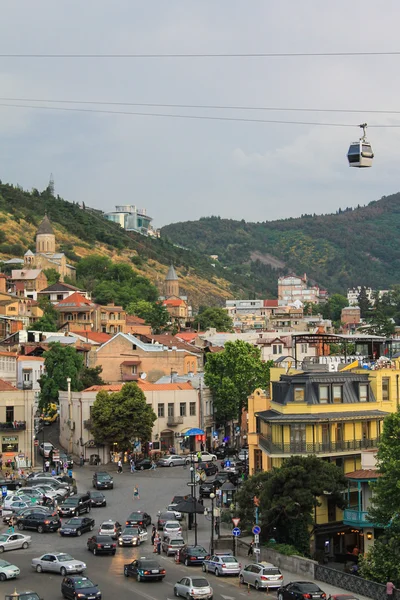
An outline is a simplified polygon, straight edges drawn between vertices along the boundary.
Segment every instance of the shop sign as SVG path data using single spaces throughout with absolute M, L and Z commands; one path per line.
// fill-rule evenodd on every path
M 17 443 L 19 438 L 17 437 L 19 436 L 3 436 L 2 439 L 4 444 L 15 443 Z

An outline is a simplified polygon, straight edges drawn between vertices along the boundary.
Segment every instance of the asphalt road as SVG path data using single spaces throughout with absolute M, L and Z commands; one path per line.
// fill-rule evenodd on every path
M 132 578 L 125 578 L 123 574 L 123 565 L 140 556 L 154 557 L 150 540 L 145 542 L 138 548 L 118 548 L 115 556 L 95 556 L 86 549 L 87 533 L 78 538 L 62 538 L 56 533 L 39 534 L 35 532 L 26 531 L 32 538 L 32 545 L 26 550 L 20 550 L 3 553 L 2 558 L 18 566 L 22 570 L 18 580 L 1 583 L 0 588 L 3 594 L 30 589 L 35 591 L 45 600 L 57 600 L 62 598 L 60 590 L 62 576 L 45 573 L 37 574 L 31 567 L 31 559 L 51 551 L 66 551 L 76 558 L 84 561 L 87 565 L 86 575 L 97 583 L 104 599 L 122 599 L 131 598 L 133 594 L 137 597 L 149 600 L 166 600 L 174 598 L 173 587 L 175 582 L 188 574 L 201 574 L 201 567 L 187 567 L 175 563 L 172 557 L 168 558 L 162 553 L 159 559 L 167 574 L 162 582 L 138 582 Z M 106 466 L 107 471 L 114 474 L 115 489 L 104 492 L 107 499 L 107 507 L 92 509 L 91 515 L 96 521 L 95 532 L 104 520 L 112 518 L 123 523 L 133 509 L 143 509 L 155 519 L 158 511 L 164 509 L 170 502 L 175 494 L 184 495 L 190 490 L 187 484 L 190 479 L 190 472 L 188 467 L 159 468 L 154 471 L 147 471 L 131 474 L 127 469 L 120 475 L 116 474 L 116 466 Z M 237 577 L 217 578 L 211 573 L 206 576 L 214 590 L 214 600 L 241 600 L 245 597 L 260 598 L 276 599 L 276 593 L 266 594 L 239 585 Z M 81 468 L 76 466 L 74 474 L 81 492 L 92 488 L 92 477 L 97 468 L 86 466 Z M 210 541 L 210 522 L 203 516 L 198 516 L 198 542 L 208 550 Z M 45 429 L 45 439 L 56 443 L 57 430 L 55 426 Z M 187 531 L 184 525 L 184 536 L 190 543 L 194 543 L 194 531 Z M 135 484 L 139 486 L 140 500 L 133 500 L 133 488 Z M 284 573 L 286 581 L 304 579 L 300 576 Z M 341 591 L 321 583 L 322 587 L 328 594 Z M 242 560 L 242 564 L 247 564 L 247 557 Z

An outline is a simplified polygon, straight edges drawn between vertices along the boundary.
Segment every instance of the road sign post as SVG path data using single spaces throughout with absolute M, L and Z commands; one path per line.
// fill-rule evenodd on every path
M 237 554 L 237 539 L 241 534 L 241 529 L 236 526 L 232 529 L 233 541 L 233 550 L 235 557 Z
M 238 526 L 240 522 L 240 518 L 236 517 L 232 518 L 232 520 L 233 523 L 235 528 L 238 528 Z

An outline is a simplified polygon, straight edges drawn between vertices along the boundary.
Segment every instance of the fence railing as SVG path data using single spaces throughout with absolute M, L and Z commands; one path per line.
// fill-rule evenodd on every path
M 325 443 L 321 442 L 316 443 L 298 442 L 281 443 L 272 441 L 271 437 L 259 434 L 259 444 L 270 454 L 315 454 L 335 452 L 355 451 L 377 447 L 379 440 L 378 438 L 367 438 L 360 440 L 354 440 L 330 442 Z
M 362 595 L 373 599 L 374 600 L 386 600 L 386 587 L 385 585 L 366 580 L 361 577 L 352 575 L 321 565 L 315 565 L 315 579 L 322 582 L 332 585 L 339 588 L 345 589 L 357 595 Z M 393 600 L 400 600 L 400 596 L 396 590 Z

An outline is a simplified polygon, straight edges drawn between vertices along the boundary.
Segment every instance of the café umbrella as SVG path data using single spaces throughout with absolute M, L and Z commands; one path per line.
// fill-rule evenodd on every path
M 197 545 L 197 523 L 196 514 L 204 514 L 204 509 L 203 505 L 199 502 L 192 496 L 187 496 L 184 500 L 178 503 L 174 509 L 175 510 L 182 513 L 188 514 L 188 529 L 191 529 L 192 525 L 193 516 L 194 516 L 195 538 L 195 545 Z

